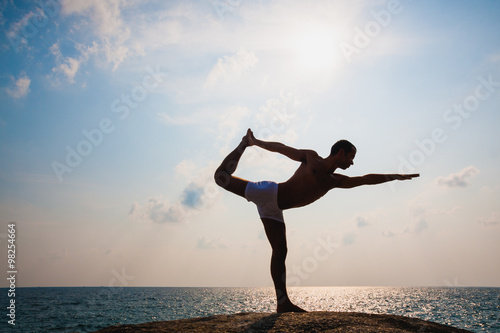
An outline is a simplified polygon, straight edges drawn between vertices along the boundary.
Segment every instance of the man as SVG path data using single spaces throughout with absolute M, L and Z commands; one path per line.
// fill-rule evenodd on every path
M 379 184 L 394 180 L 405 180 L 420 176 L 416 174 L 405 175 L 395 174 L 372 174 L 356 177 L 349 177 L 334 173 L 337 168 L 345 170 L 351 166 L 356 153 L 356 147 L 346 140 L 340 140 L 332 146 L 331 153 L 328 157 L 322 158 L 313 150 L 296 149 L 277 142 L 268 142 L 256 139 L 249 128 L 246 134 L 237 148 L 228 155 L 216 171 L 214 176 L 217 184 L 227 190 L 255 203 L 264 226 L 267 237 L 272 247 L 271 268 L 271 273 L 277 297 L 277 312 L 306 312 L 292 303 L 287 294 L 285 260 L 287 252 L 287 247 L 285 225 L 282 210 L 308 205 L 323 196 L 330 190 L 334 188 L 352 188 L 357 186 Z M 246 148 L 254 145 L 269 151 L 282 154 L 293 160 L 301 163 L 290 179 L 283 183 L 265 182 L 252 182 L 233 176 L 234 172 L 241 157 Z

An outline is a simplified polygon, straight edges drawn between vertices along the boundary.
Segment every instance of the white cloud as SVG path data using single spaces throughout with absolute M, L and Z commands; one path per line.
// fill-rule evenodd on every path
M 500 226 L 500 213 L 498 212 L 493 212 L 487 217 L 481 217 L 476 219 L 476 222 L 486 227 L 491 227 Z
M 425 230 L 429 228 L 427 221 L 425 219 L 421 218 L 422 219 L 416 219 L 409 224 L 404 230 L 403 232 L 405 233 L 414 234 L 419 234 Z
M 479 169 L 473 166 L 469 166 L 456 173 L 454 173 L 444 177 L 440 177 L 436 179 L 437 184 L 449 187 L 465 187 L 470 185 L 469 179 L 479 173 Z
M 200 112 L 195 112 L 188 115 L 172 115 L 162 112 L 157 113 L 158 117 L 159 117 L 159 121 L 167 125 L 186 125 L 201 124 L 205 124 L 209 121 L 215 118 L 220 118 L 221 116 L 213 113 L 209 111 L 198 111 Z
M 193 177 L 195 173 L 196 167 L 197 169 L 196 165 L 193 161 L 187 160 L 182 160 L 175 168 L 175 174 L 177 175 L 181 175 L 187 178 Z
M 76 59 L 71 57 L 67 57 L 64 61 L 64 62 L 53 68 L 53 72 L 56 73 L 61 73 L 65 75 L 70 83 L 74 83 L 74 78 L 80 66 L 81 62 Z
M 382 232 L 382 235 L 385 237 L 390 238 L 395 237 L 395 235 L 393 231 L 389 230 L 386 230 Z
M 357 227 L 365 227 L 370 225 L 366 219 L 366 218 L 360 216 L 356 218 L 356 223 Z
M 230 82 L 240 77 L 250 69 L 256 67 L 258 59 L 254 53 L 241 49 L 233 56 L 224 56 L 223 58 L 219 58 L 217 62 L 208 75 L 206 82 L 206 87 L 212 87 L 220 81 Z
M 88 61 L 89 57 L 93 54 L 97 52 L 97 47 L 95 43 L 90 47 L 85 47 L 81 45 L 77 46 L 80 52 L 79 58 L 69 57 L 64 57 L 57 42 L 51 46 L 50 51 L 55 58 L 56 65 L 52 69 L 52 75 L 49 75 L 48 77 L 52 84 L 57 86 L 61 84 L 59 77 L 61 75 L 66 78 L 68 82 L 73 83 L 75 82 L 75 77 L 82 64 Z
M 429 218 L 439 213 L 434 210 L 430 209 L 430 205 L 426 202 L 422 202 L 421 200 L 425 200 L 422 195 L 417 197 L 415 202 L 410 206 L 409 211 L 409 218 L 410 222 L 405 226 L 403 230 L 403 234 L 417 235 L 430 228 L 429 227 L 428 222 Z
M 489 56 L 489 60 L 493 63 L 495 63 L 500 62 L 500 52 L 492 54 Z
M 24 97 L 30 92 L 30 88 L 31 80 L 25 73 L 21 73 L 19 78 L 18 79 L 14 79 L 13 86 L 11 87 L 6 88 L 6 90 L 7 94 L 13 98 L 19 98 Z
M 206 250 L 219 249 L 225 249 L 229 246 L 225 242 L 220 239 L 208 239 L 204 236 L 203 236 L 199 238 L 198 239 L 197 244 L 197 248 L 200 249 Z
M 46 17 L 42 10 L 38 9 L 37 12 L 31 11 L 27 13 L 18 21 L 11 24 L 6 32 L 6 35 L 10 41 L 12 46 L 16 51 L 20 51 L 20 49 L 28 46 L 28 42 L 27 38 L 32 38 L 37 32 L 31 27 L 30 22 L 35 14 L 41 17 Z
M 267 100 L 265 104 L 258 108 L 257 112 L 241 107 L 228 108 L 223 116 L 226 121 L 221 121 L 218 130 L 219 135 L 216 141 L 216 145 L 223 156 L 227 155 L 236 145 L 235 141 L 245 135 L 247 128 L 251 128 L 256 138 L 268 141 L 278 141 L 291 146 L 297 139 L 299 130 L 306 130 L 309 123 L 308 110 L 303 110 L 299 107 L 301 103 L 296 93 L 281 90 L 278 96 Z M 250 147 L 243 156 L 241 166 L 246 175 L 257 174 L 261 177 L 275 179 L 289 173 L 293 173 L 297 166 L 296 162 L 286 159 L 282 155 L 271 153 L 258 147 Z
M 297 94 L 292 92 L 281 90 L 278 97 L 269 99 L 264 106 L 260 107 L 259 111 L 256 115 L 256 119 L 259 126 L 255 134 L 257 138 L 273 141 L 283 140 L 289 142 L 293 142 L 298 138 L 297 129 L 302 126 L 307 126 L 307 122 L 304 115 L 299 115 L 299 106 L 301 103 Z
M 122 17 L 122 7 L 127 5 L 127 1 L 117 0 L 93 0 L 83 1 L 85 0 L 75 1 L 66 0 L 61 2 L 62 8 L 62 13 L 66 15 L 79 15 L 83 17 L 83 22 L 89 19 L 94 24 L 89 24 L 75 25 L 75 29 L 90 29 L 95 28 L 98 41 L 93 41 L 92 48 L 96 47 L 100 54 L 104 55 L 107 64 L 111 64 L 115 71 L 130 53 L 130 48 L 127 44 L 131 36 L 131 30 L 127 23 L 125 23 Z M 83 56 L 85 57 L 85 51 L 81 50 Z
M 120 6 L 125 4 L 127 2 L 120 0 L 65 0 L 61 2 L 62 6 L 62 12 L 67 15 L 76 14 L 84 15 L 90 11 L 90 16 L 97 28 L 101 35 L 112 35 L 119 31 L 123 24 L 121 17 L 121 10 Z
M 235 106 L 237 107 L 230 107 L 221 115 L 218 127 L 218 135 L 216 139 L 216 143 L 219 148 L 220 154 L 227 154 L 228 150 L 230 149 L 229 144 L 235 144 L 231 141 L 238 135 L 241 135 L 242 138 L 246 133 L 246 129 L 242 125 L 243 121 L 251 113 L 249 109 L 245 107 Z
M 220 196 L 220 190 L 213 180 L 214 165 L 210 164 L 197 172 L 195 176 L 191 178 L 184 189 L 176 201 L 172 202 L 161 197 L 152 197 L 148 198 L 146 203 L 142 205 L 134 203 L 129 213 L 130 219 L 137 222 L 144 222 L 164 224 L 165 223 L 180 223 L 188 221 L 191 217 L 198 214 L 212 206 Z M 183 161 L 176 166 L 176 171 L 180 173 L 184 172 L 183 168 L 186 166 L 193 171 L 196 167 L 191 161 Z
M 129 217 L 136 222 L 144 222 L 159 223 L 159 224 L 180 222 L 183 221 L 188 213 L 179 203 L 175 204 L 172 204 L 160 197 L 148 197 L 147 203 L 142 206 L 136 203 L 134 203 L 129 213 Z
M 170 125 L 186 125 L 191 124 L 198 123 L 201 121 L 195 116 L 172 116 L 166 113 L 157 113 L 158 116 L 160 121 L 165 124 Z
M 347 232 L 349 233 L 344 234 L 342 238 L 342 244 L 345 245 L 350 245 L 354 244 L 357 238 L 357 236 L 356 234 L 352 232 Z

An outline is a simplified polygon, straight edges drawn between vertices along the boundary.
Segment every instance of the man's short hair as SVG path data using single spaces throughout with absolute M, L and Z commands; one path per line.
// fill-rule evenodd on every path
M 331 156 L 335 155 L 342 149 L 343 149 L 345 154 L 347 154 L 351 152 L 352 150 L 356 150 L 356 148 L 353 144 L 346 140 L 339 140 L 332 146 L 331 151 Z

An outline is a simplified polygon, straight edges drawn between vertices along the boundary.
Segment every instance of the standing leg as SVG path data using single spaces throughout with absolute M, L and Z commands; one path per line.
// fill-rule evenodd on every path
M 284 223 L 272 219 L 262 218 L 266 234 L 272 248 L 271 265 L 271 274 L 274 284 L 277 300 L 277 313 L 288 312 L 306 312 L 306 311 L 295 305 L 289 299 L 286 288 L 286 270 L 285 261 L 287 253 L 286 230 Z
M 248 181 L 231 175 L 236 171 L 236 169 L 239 161 L 242 155 L 245 150 L 249 145 L 249 135 L 247 131 L 247 134 L 242 140 L 238 146 L 226 157 L 221 164 L 217 169 L 214 176 L 215 181 L 218 185 L 231 192 L 243 197 L 245 196 L 245 191 Z

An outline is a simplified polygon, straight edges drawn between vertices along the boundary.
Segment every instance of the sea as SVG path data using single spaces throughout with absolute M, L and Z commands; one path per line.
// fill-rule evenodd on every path
M 8 289 L 0 289 L 3 313 L 0 332 L 92 332 L 112 325 L 125 324 L 134 324 L 153 321 L 161 321 L 246 312 L 275 312 L 274 290 L 270 288 L 184 288 L 150 287 L 44 287 L 42 288 L 17 288 L 15 298 L 15 321 L 10 317 Z M 444 287 L 435 288 L 421 287 L 293 287 L 289 289 L 290 298 L 298 305 L 309 311 L 330 311 L 392 314 L 418 318 L 454 326 L 475 332 L 500 332 L 500 288 Z M 9 324 L 9 320 L 16 325 Z

